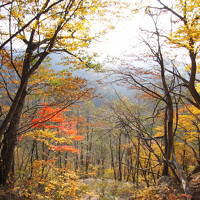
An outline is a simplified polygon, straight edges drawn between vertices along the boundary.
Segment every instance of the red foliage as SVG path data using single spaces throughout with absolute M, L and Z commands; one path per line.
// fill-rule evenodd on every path
M 65 145 L 59 146 L 52 145 L 51 148 L 55 151 L 61 151 L 59 152 L 69 151 L 73 153 L 77 153 L 80 151 L 72 146 Z
M 82 136 L 76 135 L 72 137 L 74 139 L 72 140 L 79 141 L 80 141 L 84 139 L 84 136 Z
M 32 120 L 33 126 L 32 125 L 33 128 L 42 129 L 51 129 L 56 130 L 60 137 L 61 136 L 69 136 L 69 138 L 73 141 L 80 141 L 84 139 L 84 137 L 82 136 L 76 135 L 77 133 L 77 124 L 76 120 L 66 119 L 65 112 L 70 110 L 66 109 L 63 110 L 59 108 L 54 108 L 44 104 L 44 107 L 41 108 L 38 112 L 38 113 L 37 117 Z M 51 145 L 50 148 L 55 151 L 61 151 L 59 152 L 68 151 L 75 153 L 79 152 L 80 151 L 72 146 L 64 145 Z M 20 142 L 23 138 L 21 135 L 18 139 Z
M 23 140 L 23 136 L 21 135 L 19 136 L 17 137 L 19 138 L 17 138 L 19 142 Z
M 65 122 L 64 114 L 62 113 L 65 112 L 61 109 L 57 108 L 53 108 L 49 106 L 45 105 L 41 108 L 38 113 L 38 117 L 33 119 L 32 121 L 33 125 L 33 127 L 38 128 L 56 128 L 59 126 L 54 124 L 60 124 Z M 51 124 L 47 123 L 50 122 L 51 122 Z

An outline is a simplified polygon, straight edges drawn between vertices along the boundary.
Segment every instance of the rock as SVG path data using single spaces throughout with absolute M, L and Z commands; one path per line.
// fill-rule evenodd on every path
M 158 186 L 163 185 L 170 187 L 177 188 L 178 184 L 176 178 L 169 176 L 163 176 L 158 179 L 157 184 Z
M 190 176 L 189 186 L 189 190 L 190 190 L 192 196 L 192 200 L 200 200 L 200 172 L 196 173 L 195 173 Z

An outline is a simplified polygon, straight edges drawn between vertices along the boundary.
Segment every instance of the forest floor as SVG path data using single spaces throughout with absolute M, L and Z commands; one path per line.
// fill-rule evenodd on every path
M 86 179 L 82 179 L 81 182 L 82 182 L 84 186 L 83 190 L 87 192 L 82 196 L 81 200 L 139 200 L 143 199 L 148 200 L 153 200 L 157 199 L 162 200 L 183 200 L 188 199 L 183 193 L 177 185 L 170 183 L 169 185 L 167 182 L 163 184 L 154 185 L 149 187 L 145 187 L 143 184 L 138 187 L 134 184 L 129 182 L 120 182 L 110 179 L 97 179 L 90 178 Z
M 141 183 L 141 185 L 137 186 L 131 182 L 127 182 L 123 181 L 121 182 L 111 179 L 89 178 L 84 179 L 78 179 L 79 185 L 79 189 L 78 198 L 75 196 L 73 196 L 73 199 L 86 200 L 153 200 L 157 199 L 162 200 L 183 200 L 188 199 L 179 188 L 176 188 L 176 185 L 172 183 L 168 184 L 165 179 L 165 184 L 160 183 L 156 185 L 153 185 L 149 187 L 145 187 L 145 185 Z M 12 191 L 5 192 L 0 190 L 0 200 L 32 200 L 32 197 L 27 198 L 23 197 Z M 36 197 L 35 200 L 46 200 L 45 196 L 40 196 L 40 198 Z M 56 199 L 52 196 L 51 200 Z M 63 199 L 65 199 L 63 195 Z
M 86 193 L 82 198 L 81 200 L 128 200 L 134 195 L 135 187 L 132 183 L 126 182 L 119 182 L 109 179 L 97 179 L 89 178 L 87 179 L 82 179 L 81 182 L 85 185 L 82 187 L 86 187 L 83 189 L 87 192 Z

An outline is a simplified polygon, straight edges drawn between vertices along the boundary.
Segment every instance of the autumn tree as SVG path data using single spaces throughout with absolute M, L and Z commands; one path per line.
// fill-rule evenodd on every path
M 30 145 L 32 139 L 31 155 L 30 153 L 31 161 L 31 172 L 32 170 L 32 165 L 35 159 L 38 160 L 48 161 L 49 160 L 56 159 L 50 155 L 50 151 L 59 152 L 57 157 L 58 161 L 58 167 L 62 168 L 63 163 L 62 158 L 61 152 L 67 152 L 67 151 L 76 153 L 80 150 L 73 146 L 73 141 L 79 141 L 83 139 L 83 136 L 77 135 L 77 125 L 76 127 L 77 122 L 75 119 L 67 117 L 66 114 L 70 109 L 66 109 L 45 105 L 40 109 L 39 109 L 36 116 L 32 121 L 32 129 L 20 136 L 18 136 L 18 140 L 22 141 L 23 139 L 27 140 Z M 40 153 L 38 149 L 42 149 Z M 39 147 L 41 143 L 41 148 Z
M 182 84 L 191 94 L 191 98 L 186 98 L 189 102 L 199 108 L 199 104 L 200 100 L 198 92 L 196 87 L 198 83 L 198 79 L 197 76 L 198 72 L 198 68 L 199 40 L 200 42 L 199 33 L 199 1 L 181 1 L 177 0 L 177 9 L 172 9 L 160 1 L 158 1 L 164 10 L 168 11 L 169 13 L 173 14 L 174 20 L 172 22 L 174 26 L 178 25 L 178 27 L 173 29 L 171 34 L 167 38 L 169 42 L 173 47 L 183 49 L 185 50 L 189 60 L 188 59 L 187 63 L 184 65 L 188 67 L 188 77 L 186 77 L 179 72 L 178 71 L 172 72 L 172 70 L 168 69 L 169 72 L 173 74 L 179 79 Z
M 199 1 L 176 1 L 175 4 L 163 3 L 159 0 L 157 0 L 154 4 L 146 6 L 145 12 L 152 20 L 151 29 L 146 30 L 142 27 L 142 32 L 146 34 L 140 36 L 144 45 L 143 51 L 141 55 L 132 55 L 135 62 L 134 66 L 130 65 L 130 61 L 122 62 L 123 68 L 117 72 L 119 76 L 118 76 L 117 80 L 127 84 L 129 88 L 140 90 L 144 92 L 146 97 L 147 96 L 154 99 L 154 108 L 151 109 L 153 114 L 151 117 L 154 121 L 158 116 L 162 116 L 163 122 L 163 131 L 161 136 L 165 143 L 165 149 L 163 153 L 163 160 L 164 164 L 163 175 L 169 175 L 168 166 L 182 182 L 184 190 L 188 192 L 186 176 L 177 162 L 174 145 L 178 122 L 178 110 L 182 101 L 182 100 L 199 108 L 198 80 L 197 75 L 198 73 L 197 68 L 198 64 L 199 42 L 198 32 L 199 28 L 199 15 L 197 11 L 199 8 Z M 174 47 L 180 49 L 184 49 L 184 56 L 187 56 L 190 63 L 185 64 L 177 59 L 181 54 L 181 51 L 174 51 Z M 162 25 L 162 18 L 166 17 L 170 25 L 169 27 Z M 150 133 L 148 138 L 158 144 L 159 144 Z M 187 74 L 184 73 L 183 66 L 184 64 L 187 69 Z M 181 69 L 179 71 L 178 65 Z
M 1 61 L 2 69 L 5 69 L 6 59 L 9 59 L 9 64 L 11 68 L 13 76 L 17 78 L 19 82 L 16 86 L 16 91 L 10 99 L 8 112 L 4 113 L 0 129 L 1 137 L 1 158 L 0 169 L 1 173 L 0 183 L 5 186 L 9 173 L 12 167 L 14 150 L 17 140 L 17 130 L 19 126 L 21 114 L 24 106 L 29 81 L 32 75 L 40 68 L 41 64 L 48 55 L 54 52 L 63 52 L 67 54 L 67 65 L 72 65 L 78 67 L 82 66 L 87 63 L 80 58 L 76 54 L 78 50 L 88 45 L 94 35 L 88 35 L 89 31 L 89 22 L 92 17 L 90 15 L 99 11 L 100 1 L 75 1 L 71 0 L 67 1 L 62 0 L 54 1 L 45 1 L 25 2 L 16 0 L 18 1 L 13 1 L 7 5 L 0 7 L 3 11 L 4 15 L 1 20 L 6 23 L 5 31 L 2 33 L 0 50 L 1 48 Z M 18 50 L 18 58 L 15 49 L 16 45 L 22 45 L 20 50 Z M 16 63 L 16 60 L 20 58 L 20 63 Z

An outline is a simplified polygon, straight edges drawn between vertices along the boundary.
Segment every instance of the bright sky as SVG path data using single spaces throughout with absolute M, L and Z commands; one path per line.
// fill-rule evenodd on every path
M 108 33 L 102 38 L 93 45 L 93 49 L 99 52 L 100 56 L 106 56 L 104 55 L 113 56 L 119 56 L 125 51 L 132 45 L 133 45 L 136 38 L 138 36 L 139 20 L 134 19 L 132 20 L 119 22 L 116 26 L 114 30 L 112 30 Z
M 102 61 L 103 60 L 107 57 L 121 57 L 125 54 L 129 52 L 133 51 L 133 47 L 138 45 L 139 39 L 141 39 L 140 36 L 141 31 L 138 29 L 142 28 L 147 30 L 150 29 L 152 30 L 152 21 L 149 16 L 145 15 L 144 10 L 143 8 L 142 12 L 134 14 L 134 13 L 130 14 L 128 18 L 123 19 L 119 20 L 115 23 L 115 29 L 110 31 L 96 42 L 92 44 L 91 49 L 91 51 L 93 51 L 97 52 L 99 56 L 98 60 Z M 167 28 L 165 27 L 169 25 L 166 24 L 167 20 L 162 15 L 162 20 L 163 28 Z M 156 3 L 156 1 L 154 0 L 145 0 L 145 3 Z M 128 2 L 133 2 L 133 0 L 125 0 Z M 167 0 L 169 4 L 171 0 Z M 166 3 L 166 0 L 163 0 L 164 3 Z M 98 26 L 98 24 L 95 25 Z
M 131 15 L 128 19 L 119 19 L 119 20 L 115 22 L 114 26 L 115 28 L 104 35 L 91 45 L 91 50 L 97 52 L 101 59 L 105 58 L 107 56 L 114 56 L 114 57 L 122 55 L 125 51 L 133 45 L 136 40 L 138 36 L 139 31 L 139 27 L 141 23 L 142 17 L 141 15 L 134 15 L 134 13 L 132 17 Z M 98 26 L 98 23 L 94 25 Z

